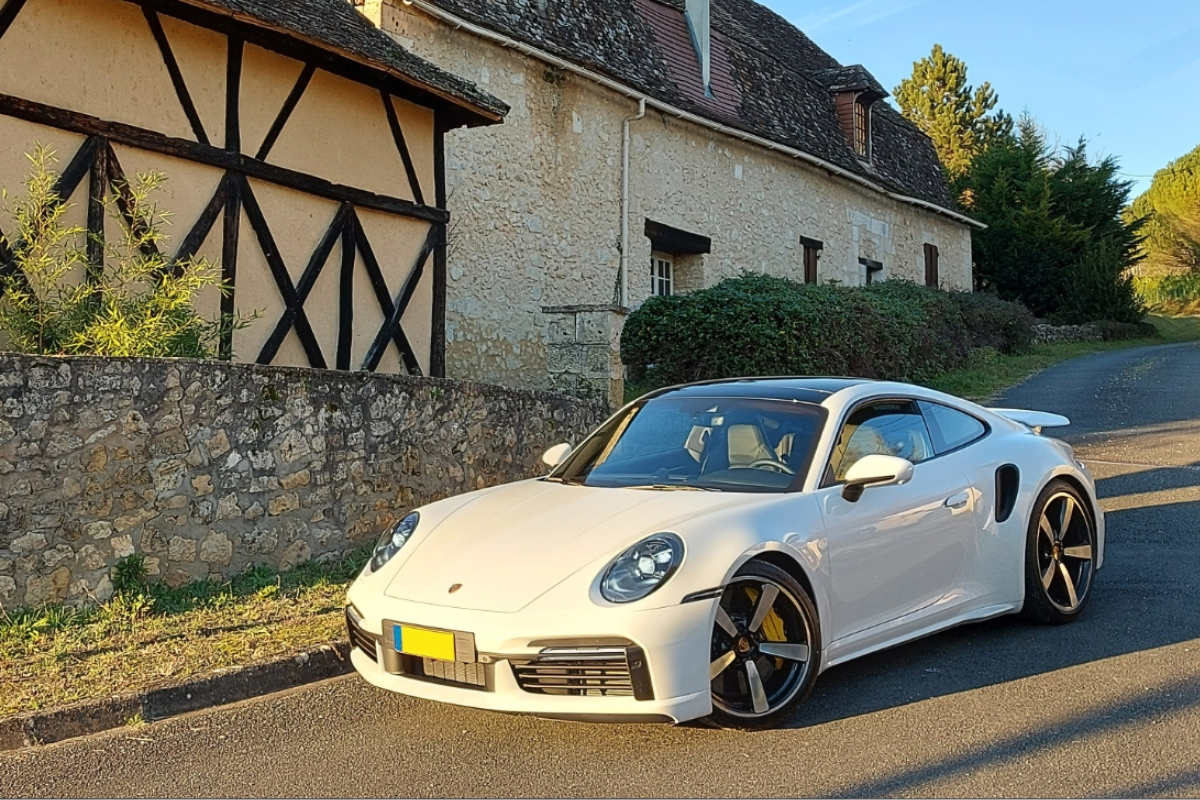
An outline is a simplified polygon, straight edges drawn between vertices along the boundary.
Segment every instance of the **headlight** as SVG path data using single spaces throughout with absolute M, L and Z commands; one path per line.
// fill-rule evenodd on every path
M 683 541 L 672 533 L 660 533 L 647 538 L 625 551 L 607 568 L 600 582 L 600 592 L 605 599 L 614 603 L 625 603 L 637 601 L 647 596 L 668 580 L 682 562 L 684 551 Z
M 389 561 L 407 542 L 414 532 L 419 520 L 419 513 L 413 512 L 385 532 L 381 537 L 376 545 L 369 563 L 369 571 L 373 572 L 379 569 Z

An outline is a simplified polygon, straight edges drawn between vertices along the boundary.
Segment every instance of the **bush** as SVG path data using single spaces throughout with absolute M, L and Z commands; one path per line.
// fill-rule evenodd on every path
M 12 271 L 0 277 L 0 329 L 11 349 L 24 353 L 116 356 L 213 357 L 218 353 L 218 343 L 224 334 L 245 324 L 242 320 L 205 319 L 194 309 L 200 292 L 211 285 L 226 291 L 217 269 L 200 258 L 174 262 L 163 255 L 167 236 L 162 232 L 170 217 L 152 199 L 166 179 L 160 174 L 150 172 L 118 187 L 122 200 L 105 199 L 106 211 L 117 224 L 108 226 L 109 238 L 91 238 L 85 230 L 65 224 L 69 204 L 55 192 L 54 153 L 39 145 L 29 157 L 33 169 L 25 182 L 25 194 L 5 209 L 15 222 L 13 235 L 0 241 L 12 254 Z M 88 244 L 103 252 L 103 266 L 89 262 Z
M 861 288 L 796 283 L 783 278 L 746 274 L 703 290 L 680 296 L 650 298 L 626 320 L 620 351 L 634 384 L 656 385 L 741 376 L 768 375 L 851 375 L 883 379 L 922 381 L 965 364 L 974 348 L 991 347 L 1004 353 L 1023 352 L 1032 345 L 1032 316 L 1020 305 L 968 294 L 944 292 L 896 280 Z

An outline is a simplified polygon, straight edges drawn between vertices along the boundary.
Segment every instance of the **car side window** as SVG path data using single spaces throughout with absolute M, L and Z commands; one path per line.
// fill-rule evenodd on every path
M 910 401 L 888 401 L 864 406 L 853 411 L 842 428 L 830 460 L 829 470 L 833 482 L 842 482 L 851 466 L 866 455 L 877 454 L 896 456 L 918 463 L 933 457 L 935 453 L 926 423 L 916 404 Z
M 967 445 L 983 437 L 987 432 L 987 427 L 973 416 L 941 404 L 921 401 L 920 406 L 924 413 L 936 452 L 940 455 Z

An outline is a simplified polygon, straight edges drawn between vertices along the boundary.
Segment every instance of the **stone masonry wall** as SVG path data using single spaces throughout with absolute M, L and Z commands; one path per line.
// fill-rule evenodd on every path
M 333 559 L 377 537 L 382 527 L 409 508 L 454 494 L 541 473 L 540 453 L 558 441 L 576 443 L 604 418 L 604 408 L 556 395 L 444 380 L 180 360 L 53 358 L 0 354 L 0 608 L 103 601 L 112 593 L 111 569 L 120 558 L 136 553 L 145 555 L 151 578 L 174 585 L 209 577 L 228 577 L 255 563 L 284 568 L 311 559 Z
M 542 313 L 542 308 L 612 303 L 620 265 L 622 120 L 637 112 L 637 102 L 537 60 L 452 28 L 397 0 L 360 0 L 360 10 L 412 52 L 474 82 L 512 106 L 503 125 L 453 131 L 446 136 L 446 174 L 450 223 L 447 293 L 447 376 L 535 388 L 553 388 L 562 380 L 549 366 L 559 353 L 555 315 Z M 938 246 L 943 288 L 971 289 L 971 232 L 965 225 L 828 175 L 796 160 L 651 110 L 645 118 L 632 123 L 629 306 L 636 308 L 650 295 L 650 241 L 643 234 L 646 219 L 712 238 L 711 254 L 676 259 L 676 282 L 681 291 L 708 286 L 744 270 L 803 279 L 802 236 L 823 241 L 818 280 L 858 286 L 866 281 L 859 257 L 882 261 L 885 270 L 874 279 L 901 278 L 924 281 L 924 243 Z

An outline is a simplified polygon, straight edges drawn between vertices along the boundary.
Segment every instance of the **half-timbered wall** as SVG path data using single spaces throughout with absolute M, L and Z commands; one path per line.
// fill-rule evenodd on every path
M 334 73 L 315 50 L 170 0 L 0 0 L 0 171 L 0 186 L 18 194 L 29 165 L 24 155 L 40 142 L 57 152 L 60 196 L 71 205 L 67 221 L 99 232 L 105 224 L 99 201 L 137 174 L 156 170 L 168 178 L 157 204 L 171 212 L 169 256 L 206 258 L 236 287 L 232 299 L 210 290 L 200 304 L 206 317 L 222 311 L 257 317 L 221 346 L 237 360 L 289 365 L 440 374 L 442 345 L 437 275 L 446 220 L 437 151 L 440 134 L 433 110 L 396 95 L 383 77 L 375 86 Z M 0 269 L 12 270 L 8 254 L 0 251 Z M 0 231 L 13 223 L 0 214 Z

